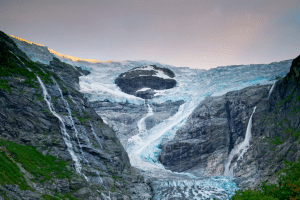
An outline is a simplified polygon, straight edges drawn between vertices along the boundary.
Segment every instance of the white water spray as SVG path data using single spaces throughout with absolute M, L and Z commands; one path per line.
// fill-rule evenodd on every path
M 233 176 L 233 169 L 235 168 L 236 164 L 235 162 L 235 165 L 233 167 L 229 168 L 232 160 L 235 157 L 233 156 L 239 155 L 238 159 L 239 161 L 242 157 L 243 158 L 244 153 L 248 150 L 249 146 L 249 142 L 251 137 L 252 119 L 254 113 L 256 109 L 256 106 L 255 106 L 251 116 L 248 123 L 245 137 L 244 141 L 240 143 L 233 149 L 232 150 L 229 155 L 227 163 L 225 164 L 225 168 L 224 175 L 227 176 Z
M 78 145 L 79 145 L 82 156 L 88 165 L 89 165 L 89 164 L 88 160 L 84 157 L 82 147 L 78 137 L 78 132 L 73 120 L 71 110 L 67 101 L 63 96 L 63 94 L 58 84 L 53 77 L 51 77 L 56 86 L 60 93 L 61 97 L 68 112 L 69 119 L 71 120 L 71 124 L 73 129 L 74 129 L 76 140 L 77 138 Z M 88 181 L 90 180 L 84 175 L 85 179 Z
M 70 141 L 70 137 L 67 132 L 66 129 L 65 124 L 61 116 L 55 112 L 54 108 L 51 102 L 51 97 L 48 93 L 46 88 L 44 84 L 41 80 L 39 76 L 37 76 L 37 78 L 42 88 L 43 92 L 44 99 L 47 103 L 49 109 L 52 114 L 58 119 L 60 123 L 60 127 L 64 141 L 71 156 L 71 157 L 75 164 L 75 168 L 77 172 L 81 174 L 81 171 L 82 167 L 79 160 L 76 155 L 73 149 L 72 145 Z
M 274 82 L 269 92 L 267 100 L 269 100 L 269 99 L 271 95 L 273 90 L 276 83 L 277 82 Z

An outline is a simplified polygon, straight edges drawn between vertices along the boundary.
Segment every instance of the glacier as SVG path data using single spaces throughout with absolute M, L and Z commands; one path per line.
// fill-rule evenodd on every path
M 212 198 L 223 199 L 227 199 L 234 194 L 234 190 L 238 189 L 233 178 L 224 176 L 205 178 L 186 173 L 177 173 L 164 169 L 163 165 L 157 160 L 160 153 L 160 144 L 164 141 L 171 139 L 179 128 L 184 125 L 187 119 L 194 109 L 205 97 L 212 96 L 219 96 L 231 91 L 239 90 L 251 86 L 269 84 L 274 84 L 277 77 L 281 77 L 287 74 L 292 61 L 287 60 L 279 62 L 267 64 L 238 65 L 214 68 L 209 70 L 192 69 L 185 67 L 176 67 L 148 61 L 130 61 L 103 63 L 86 63 L 82 62 L 78 63 L 69 63 L 83 68 L 91 72 L 89 75 L 80 77 L 80 91 L 83 92 L 90 102 L 99 101 L 122 102 L 133 104 L 142 105 L 147 104 L 148 108 L 148 112 L 138 123 L 139 130 L 137 134 L 129 138 L 125 147 L 130 159 L 132 165 L 144 171 L 145 175 L 159 179 L 154 183 L 155 199 L 181 198 L 200 199 Z M 115 85 L 114 81 L 120 74 L 137 67 L 145 66 L 154 65 L 172 70 L 175 74 L 174 78 L 177 82 L 176 87 L 164 90 L 156 91 L 155 98 L 146 100 L 130 95 L 124 93 Z M 185 103 L 180 106 L 177 113 L 153 127 L 149 130 L 145 130 L 145 119 L 152 115 L 151 104 L 157 103 L 158 104 L 168 101 L 178 101 L 182 99 Z

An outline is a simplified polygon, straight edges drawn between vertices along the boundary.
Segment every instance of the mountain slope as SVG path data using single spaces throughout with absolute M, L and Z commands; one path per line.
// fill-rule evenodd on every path
M 131 167 L 128 156 L 112 129 L 105 124 L 101 118 L 90 106 L 79 90 L 79 76 L 90 73 L 88 72 L 64 63 L 54 58 L 49 65 L 32 62 L 16 45 L 8 36 L 0 31 L 0 54 L 1 58 L 0 91 L 0 134 L 1 156 L 15 171 L 8 171 L 3 161 L 0 165 L 0 175 L 10 177 L 12 172 L 17 174 L 13 182 L 2 180 L 0 188 L 0 198 L 11 199 L 109 199 L 137 199 L 150 199 L 152 194 L 150 188 L 138 171 Z M 48 165 L 53 166 L 51 170 L 47 169 Z

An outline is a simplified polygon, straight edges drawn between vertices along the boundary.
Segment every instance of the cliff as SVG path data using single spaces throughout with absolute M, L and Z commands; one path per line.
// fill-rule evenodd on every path
M 13 40 L 2 32 L 0 32 L 0 72 L 0 171 L 0 199 L 110 199 L 150 199 L 152 195 L 148 180 L 143 179 L 138 170 L 131 167 L 128 156 L 113 130 L 109 127 L 93 109 L 79 91 L 79 76 L 86 75 L 90 73 L 81 69 L 61 62 L 54 57 L 49 65 L 33 62 L 16 45 Z
M 300 145 L 299 141 L 300 133 L 300 87 L 299 75 L 300 67 L 300 56 L 293 60 L 290 72 L 283 78 L 277 81 L 275 85 L 260 85 L 243 89 L 239 91 L 230 92 L 225 95 L 217 97 L 208 97 L 202 101 L 189 117 L 185 125 L 178 130 L 174 139 L 163 143 L 161 147 L 162 152 L 160 156 L 160 160 L 167 169 L 180 172 L 187 171 L 207 176 L 223 175 L 225 170 L 226 164 L 228 164 L 239 186 L 243 189 L 250 187 L 254 187 L 263 181 L 276 182 L 280 169 L 284 167 L 283 160 L 296 161 L 300 156 Z M 229 158 L 232 153 L 245 139 L 248 124 L 252 125 L 250 142 L 244 153 L 240 152 L 236 153 L 229 163 Z M 253 112 L 253 117 L 250 124 L 249 120 Z

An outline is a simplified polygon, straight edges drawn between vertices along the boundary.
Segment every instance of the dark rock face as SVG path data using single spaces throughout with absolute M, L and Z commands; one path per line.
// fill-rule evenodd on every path
M 62 179 L 56 178 L 47 182 L 33 182 L 29 179 L 27 180 L 32 190 L 21 191 L 17 185 L 0 185 L 0 198 L 17 199 L 42 199 L 43 195 L 58 196 L 70 195 L 75 198 L 92 199 L 104 199 L 110 194 L 110 199 L 151 199 L 152 193 L 149 184 L 140 174 L 138 170 L 131 167 L 128 156 L 115 133 L 92 108 L 77 89 L 80 73 L 84 74 L 88 73 L 61 62 L 57 59 L 53 59 L 49 65 L 34 63 L 28 59 L 25 53 L 19 50 L 13 41 L 0 31 L 1 53 L 11 51 L 9 61 L 21 69 L 29 67 L 33 72 L 41 77 L 50 96 L 53 108 L 63 121 L 75 154 L 79 160 L 82 167 L 81 172 L 87 177 L 89 181 L 74 170 L 74 163 L 62 134 L 59 120 L 50 112 L 46 102 L 43 97 L 43 91 L 36 78 L 31 79 L 31 83 L 27 83 L 27 78 L 19 75 L 7 76 L 0 78 L 8 81 L 9 90 L 0 86 L 0 139 L 9 140 L 22 145 L 31 145 L 44 155 L 50 155 L 68 163 L 67 167 L 71 174 L 71 179 Z M 52 81 L 51 76 L 55 79 L 58 86 Z M 67 108 L 64 99 L 69 103 Z M 62 97 L 58 87 L 62 90 Z M 50 79 L 44 78 L 49 76 Z M 71 114 L 69 117 L 69 109 Z
M 263 101 L 267 96 L 269 86 L 256 86 L 234 92 L 230 92 L 225 95 L 218 97 L 209 97 L 201 102 L 189 117 L 185 125 L 178 130 L 174 139 L 170 141 L 165 142 L 161 145 L 162 153 L 160 157 L 160 160 L 167 169 L 174 171 L 185 171 L 191 169 L 199 169 L 203 170 L 204 175 L 212 176 L 223 174 L 223 164 L 228 154 L 234 146 L 242 141 L 245 135 L 248 121 L 254 106 Z
M 166 142 L 161 145 L 162 152 L 160 159 L 166 168 L 175 171 L 189 171 L 208 176 L 222 175 L 224 171 L 224 165 L 231 150 L 244 140 L 248 122 L 255 105 L 257 108 L 252 119 L 252 136 L 250 140 L 250 145 L 242 159 L 237 161 L 237 157 L 233 158 L 231 166 L 235 163 L 238 165 L 234 168 L 234 175 L 237 179 L 238 186 L 243 189 L 252 188 L 264 181 L 269 181 L 269 183 L 275 183 L 279 175 L 274 175 L 278 170 L 284 167 L 283 160 L 293 161 L 297 161 L 300 156 L 300 85 L 300 56 L 293 61 L 290 72 L 283 78 L 276 82 L 274 89 L 268 99 L 270 86 L 258 86 L 246 88 L 240 91 L 230 92 L 225 95 L 218 97 L 208 97 L 197 107 L 187 121 L 185 126 L 181 127 L 176 134 L 174 139 Z
M 134 95 L 145 99 L 149 99 L 153 98 L 155 94 L 153 90 L 161 90 L 168 89 L 172 88 L 176 86 L 176 80 L 172 79 L 175 75 L 171 70 L 164 68 L 160 68 L 154 65 L 149 65 L 151 66 L 146 66 L 133 69 L 120 75 L 115 81 L 115 82 L 122 91 L 128 94 Z M 148 90 L 142 91 L 137 91 L 144 88 L 149 88 Z M 164 76 L 155 76 L 160 73 Z

